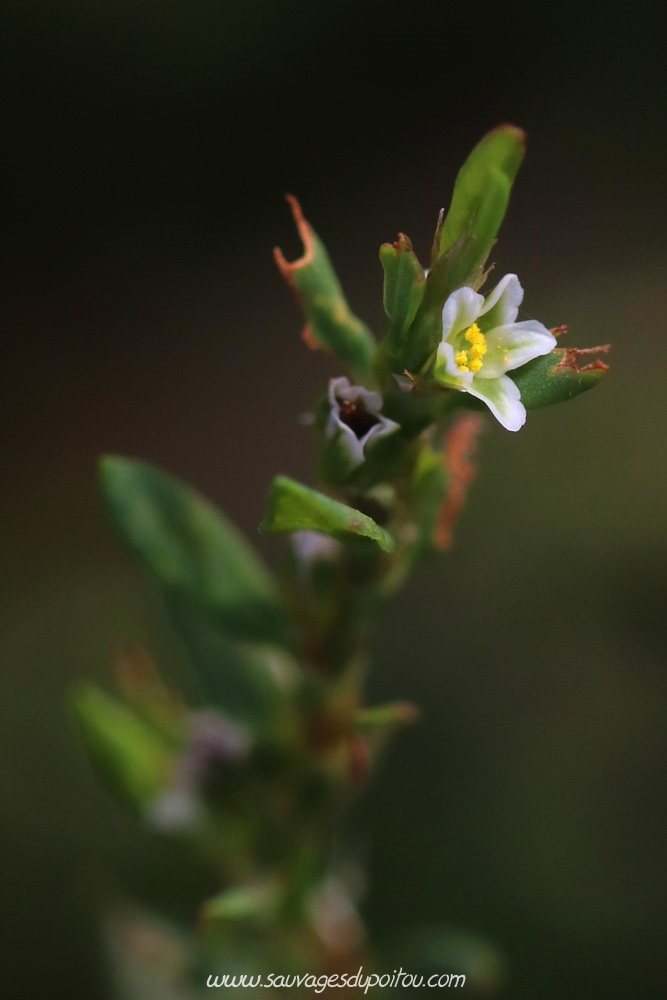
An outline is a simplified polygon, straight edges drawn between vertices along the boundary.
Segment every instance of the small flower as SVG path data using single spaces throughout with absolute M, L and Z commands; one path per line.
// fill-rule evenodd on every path
M 171 786 L 150 803 L 146 812 L 146 818 L 153 827 L 163 832 L 185 833 L 200 829 L 206 820 L 203 797 L 227 772 L 238 767 L 246 758 L 250 748 L 250 736 L 245 727 L 211 710 L 191 714 L 184 750 L 176 760 Z
M 523 290 L 515 274 L 505 276 L 486 298 L 467 286 L 458 289 L 449 296 L 443 308 L 443 335 L 437 353 L 433 377 L 445 386 L 467 392 L 483 401 L 502 425 L 509 430 L 517 432 L 525 422 L 526 410 L 521 402 L 519 389 L 506 372 L 516 369 L 537 357 L 547 354 L 556 346 L 556 339 L 544 325 L 534 320 L 515 322 L 523 296 Z
M 371 440 L 385 436 L 399 429 L 399 425 L 381 414 L 383 401 L 380 393 L 368 390 L 360 386 L 351 386 L 346 376 L 329 381 L 329 398 L 331 409 L 326 428 L 326 435 L 330 438 L 340 432 L 340 437 L 355 467 L 365 460 L 365 446 Z

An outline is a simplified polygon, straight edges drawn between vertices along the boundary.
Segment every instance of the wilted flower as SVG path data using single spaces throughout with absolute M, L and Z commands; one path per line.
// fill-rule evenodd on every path
M 391 434 L 398 429 L 399 425 L 382 414 L 383 399 L 380 393 L 368 390 L 360 386 L 351 386 L 346 376 L 329 381 L 329 399 L 331 408 L 326 428 L 326 435 L 331 438 L 340 431 L 340 438 L 355 467 L 365 460 L 364 450 L 369 441 Z
M 503 426 L 512 431 L 518 430 L 525 423 L 526 411 L 521 401 L 519 388 L 506 373 L 523 365 L 537 357 L 547 354 L 556 346 L 556 339 L 544 325 L 534 320 L 515 322 L 523 296 L 523 290 L 515 274 L 505 276 L 486 298 L 467 286 L 458 289 L 447 298 L 443 310 L 443 333 L 433 373 L 436 380 L 445 386 L 467 392 L 483 401 Z

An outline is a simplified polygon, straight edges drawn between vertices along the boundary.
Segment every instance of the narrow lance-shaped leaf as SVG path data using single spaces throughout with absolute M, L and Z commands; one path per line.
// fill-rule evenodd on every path
M 394 550 L 395 542 L 391 535 L 368 516 L 357 510 L 286 477 L 275 477 L 269 497 L 266 516 L 260 527 L 261 531 L 270 534 L 290 533 L 303 530 L 310 530 L 322 533 L 343 541 L 359 535 L 375 541 L 385 552 Z
M 525 151 L 525 133 L 513 125 L 502 125 L 488 133 L 473 150 L 460 170 L 455 183 L 452 201 L 441 230 L 438 257 L 450 249 L 463 234 L 470 232 L 478 238 L 480 255 L 484 253 L 483 265 L 494 242 L 503 219 L 509 197 L 509 191 L 523 159 Z M 507 199 L 503 205 L 497 193 L 489 197 L 489 176 L 498 175 L 505 177 L 507 184 Z
M 271 578 L 241 535 L 216 508 L 192 489 L 155 468 L 136 461 L 108 455 L 101 463 L 101 487 L 107 510 L 120 535 L 171 601 L 196 609 L 236 638 L 252 641 L 287 644 L 287 626 L 278 594 Z
M 274 254 L 277 264 L 288 283 L 297 291 L 307 322 L 302 338 L 310 347 L 327 349 L 334 355 L 359 379 L 366 380 L 372 375 L 376 343 L 368 328 L 351 312 L 325 248 L 317 235 L 302 214 L 298 201 L 293 196 L 287 196 L 304 248 L 303 256 L 291 263 L 286 260 L 280 249 L 276 248 Z
M 151 727 L 125 706 L 92 684 L 83 684 L 74 690 L 71 700 L 71 708 L 75 723 L 94 766 L 109 789 L 131 808 L 140 811 L 159 794 L 163 791 L 169 780 L 173 748 Z
M 557 348 L 547 355 L 537 358 L 509 374 L 520 390 L 522 404 L 529 410 L 568 400 L 597 385 L 608 370 L 609 366 L 598 358 L 591 361 L 587 359 L 599 354 L 608 352 L 611 345 L 602 345 L 597 347 L 584 349 L 566 348 Z M 581 367 L 578 362 L 583 358 L 585 362 Z

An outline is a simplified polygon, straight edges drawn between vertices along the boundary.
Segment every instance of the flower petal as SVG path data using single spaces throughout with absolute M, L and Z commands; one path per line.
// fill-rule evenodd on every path
M 486 333 L 488 350 L 482 369 L 476 374 L 476 379 L 488 380 L 495 379 L 509 371 L 517 368 L 538 357 L 549 353 L 556 345 L 556 337 L 543 325 L 534 319 L 495 328 Z
M 526 421 L 526 410 L 520 400 L 520 391 L 514 382 L 507 376 L 503 375 L 499 378 L 482 380 L 475 378 L 468 392 L 485 403 L 503 427 L 511 431 L 518 431 Z
M 382 408 L 383 402 L 381 394 L 376 391 L 369 390 L 362 386 L 351 385 L 348 379 L 343 376 L 329 381 L 329 399 L 332 407 L 338 408 L 337 397 L 352 402 L 362 401 L 366 410 L 371 413 L 379 414 Z
M 484 333 L 497 327 L 514 324 L 518 313 L 518 309 L 524 297 L 524 292 L 516 274 L 505 275 L 485 300 L 484 306 L 479 315 L 485 319 L 478 325 Z
M 463 286 L 452 293 L 445 302 L 442 315 L 443 329 L 443 341 L 468 328 L 476 321 L 484 304 L 484 298 L 468 286 Z

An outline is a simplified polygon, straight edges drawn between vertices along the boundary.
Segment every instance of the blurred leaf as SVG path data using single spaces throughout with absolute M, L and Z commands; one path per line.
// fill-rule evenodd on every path
M 277 737 L 287 724 L 292 690 L 297 678 L 297 667 L 289 655 L 273 646 L 264 646 L 232 640 L 213 623 L 179 602 L 167 602 L 170 621 L 182 644 L 196 675 L 203 699 L 234 719 L 247 725 L 264 738 Z
M 227 890 L 208 900 L 202 908 L 202 916 L 205 924 L 235 922 L 241 920 L 252 920 L 269 916 L 275 908 L 279 896 L 277 883 L 267 882 L 258 885 L 244 886 Z
M 537 358 L 508 374 L 520 389 L 522 402 L 528 410 L 568 400 L 597 385 L 608 371 L 608 365 L 599 360 L 579 366 L 578 361 L 582 356 L 587 358 L 598 353 L 606 353 L 609 349 L 609 344 L 589 349 L 557 348 L 548 354 Z
M 419 710 L 416 706 L 406 702 L 394 702 L 361 710 L 355 715 L 353 723 L 356 730 L 361 732 L 371 729 L 410 724 L 416 721 L 419 717 Z
M 214 506 L 189 487 L 149 465 L 115 456 L 106 456 L 101 463 L 101 488 L 109 516 L 129 548 L 144 565 L 172 602 L 183 602 L 240 639 L 282 644 L 287 643 L 287 626 L 277 591 L 270 576 L 241 535 Z
M 259 530 L 269 534 L 288 533 L 304 530 L 316 531 L 343 541 L 360 536 L 374 540 L 387 553 L 395 548 L 393 537 L 371 518 L 357 510 L 286 477 L 275 477 L 268 501 L 267 514 Z
M 448 477 L 445 469 L 442 455 L 426 445 L 419 452 L 412 479 L 410 493 L 410 503 L 414 521 L 418 530 L 418 536 L 415 542 L 415 556 L 422 556 L 435 548 L 435 535 L 440 511 L 446 495 Z
M 291 196 L 287 196 L 304 246 L 304 255 L 290 264 L 277 247 L 274 252 L 276 262 L 286 280 L 296 291 L 306 317 L 307 325 L 303 333 L 303 339 L 310 347 L 327 349 L 349 368 L 350 372 L 363 381 L 372 377 L 376 343 L 366 325 L 351 312 L 325 248 L 302 214 L 298 201 Z
M 164 790 L 168 780 L 172 754 L 169 744 L 129 709 L 94 685 L 85 682 L 74 689 L 71 699 L 71 707 L 75 723 L 91 759 L 102 780 L 119 798 L 136 811 L 142 811 L 145 806 Z

